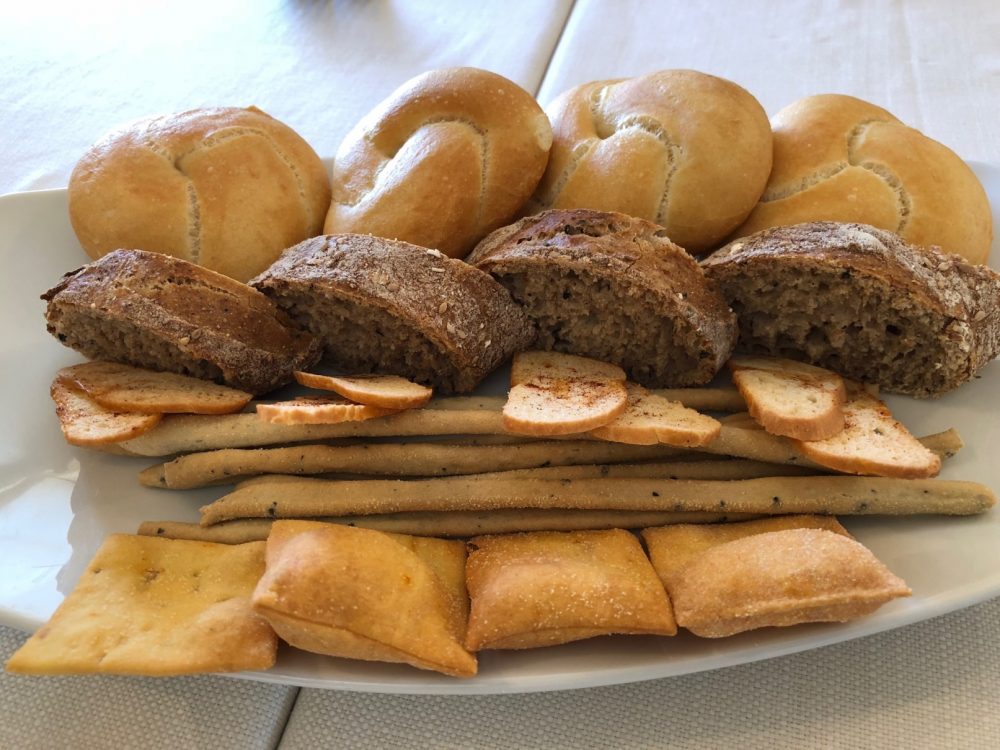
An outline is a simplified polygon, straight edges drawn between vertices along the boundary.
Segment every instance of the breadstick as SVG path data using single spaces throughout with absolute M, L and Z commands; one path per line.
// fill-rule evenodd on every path
M 551 479 L 622 478 L 695 479 L 704 480 L 733 480 L 772 476 L 801 476 L 816 474 L 806 467 L 777 465 L 741 459 L 721 460 L 709 458 L 705 460 L 617 464 L 558 466 L 512 470 L 471 475 L 466 478 L 478 481 L 500 479 Z
M 500 413 L 506 398 L 502 396 L 452 397 L 432 399 L 425 407 L 359 423 L 327 425 L 280 425 L 263 422 L 252 413 L 213 416 L 197 415 L 167 415 L 157 426 L 138 438 L 122 442 L 120 447 L 131 454 L 151 457 L 227 448 L 241 448 L 324 440 L 349 437 L 385 437 L 505 434 Z M 692 388 L 652 391 L 700 410 L 727 410 L 745 407 L 734 388 Z
M 758 516 L 698 512 L 644 511 L 536 510 L 421 512 L 366 516 L 318 517 L 310 520 L 344 524 L 389 532 L 423 536 L 446 537 L 469 537 L 482 534 L 511 533 L 529 531 L 563 531 L 620 528 L 642 528 L 680 523 L 691 524 L 750 520 Z M 144 535 L 232 544 L 266 539 L 274 519 L 232 519 L 207 527 L 199 524 L 168 521 L 142 522 L 137 533 Z
M 991 490 L 977 483 L 940 480 L 908 480 L 874 477 L 831 476 L 773 477 L 729 481 L 628 478 L 542 479 L 497 479 L 487 482 L 461 477 L 414 480 L 377 480 L 343 481 L 295 477 L 267 476 L 243 482 L 231 493 L 202 508 L 201 524 L 208 525 L 236 518 L 304 518 L 320 516 L 368 515 L 405 512 L 549 508 L 648 511 L 662 510 L 765 514 L 807 513 L 812 514 L 971 514 L 985 511 L 996 502 Z
M 433 442 L 377 443 L 344 446 L 312 445 L 252 450 L 230 449 L 190 454 L 140 472 L 140 482 L 145 485 L 175 489 L 187 489 L 234 482 L 235 478 L 264 474 L 296 474 L 346 473 L 381 476 L 449 476 L 535 467 L 627 462 L 662 458 L 676 454 L 678 450 L 663 446 L 635 446 L 597 441 L 580 440 L 535 442 L 503 445 L 459 445 Z
M 237 414 L 206 418 L 200 415 L 171 415 L 142 437 L 147 439 L 126 441 L 120 445 L 134 455 L 157 456 L 225 448 L 236 448 L 324 440 L 336 438 L 493 434 L 503 434 L 500 411 L 477 409 L 435 409 L 425 407 L 367 421 L 326 425 L 283 425 L 266 423 L 252 413 Z

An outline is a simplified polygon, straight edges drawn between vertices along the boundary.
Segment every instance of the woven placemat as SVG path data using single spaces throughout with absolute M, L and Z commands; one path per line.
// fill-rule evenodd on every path
M 799 750 L 806 748 L 1000 748 L 1000 711 L 996 710 L 1000 680 L 1000 599 L 960 612 L 879 635 L 795 655 L 717 671 L 615 687 L 562 692 L 501 696 L 394 696 L 309 690 L 301 691 L 281 743 L 280 750 L 311 750 L 319 747 L 380 748 L 675 748 L 697 750 L 720 748 Z
M 0 673 L 0 748 L 7 750 L 52 750 L 56 748 L 92 749 L 195 750 L 252 750 L 276 747 L 298 689 L 218 676 L 151 679 L 127 677 L 33 677 Z M 28 637 L 22 632 L 0 627 L 0 661 L 4 662 Z

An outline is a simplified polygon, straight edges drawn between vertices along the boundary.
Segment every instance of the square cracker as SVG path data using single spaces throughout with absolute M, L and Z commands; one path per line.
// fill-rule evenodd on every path
M 470 552 L 466 568 L 471 607 L 466 645 L 470 650 L 534 648 L 615 633 L 673 635 L 677 630 L 668 598 L 637 539 L 627 531 L 617 529 L 605 531 L 541 532 L 473 538 L 469 543 Z
M 394 534 L 330 523 L 291 520 L 274 522 L 267 543 L 267 569 L 253 596 L 254 609 L 267 618 L 282 639 L 303 650 L 346 658 L 403 663 L 460 677 L 473 676 L 478 668 L 475 657 L 462 647 L 468 613 L 468 598 L 465 587 L 465 545 L 461 542 Z
M 269 668 L 276 661 L 277 637 L 265 620 L 253 612 L 248 599 L 264 568 L 264 542 L 232 545 L 115 534 L 105 540 L 74 589 L 49 620 L 7 661 L 7 671 L 31 674 L 77 674 L 100 673 L 156 676 Z
M 722 544 L 755 535 L 776 531 L 800 528 L 822 529 L 849 537 L 847 530 L 833 516 L 805 515 L 786 515 L 736 523 L 714 524 L 681 524 L 648 528 L 641 531 L 653 566 L 669 595 L 674 596 L 673 587 L 683 569 L 706 551 Z

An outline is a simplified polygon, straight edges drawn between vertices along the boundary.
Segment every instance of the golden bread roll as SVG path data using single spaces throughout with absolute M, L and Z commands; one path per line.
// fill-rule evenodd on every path
M 372 234 L 439 250 L 451 257 L 461 257 L 491 231 L 509 222 L 533 192 L 545 168 L 552 137 L 548 118 L 529 93 L 502 76 L 475 68 L 456 68 L 430 71 L 406 82 L 360 121 L 339 147 L 333 171 L 333 199 L 325 224 L 325 234 L 351 233 Z
M 881 107 L 846 95 L 827 94 L 804 98 L 779 111 L 772 120 L 774 135 L 774 164 L 767 188 L 757 207 L 734 237 L 746 236 L 766 228 L 816 221 L 858 222 L 895 232 L 913 244 L 939 246 L 976 264 L 986 263 L 992 239 L 992 220 L 987 196 L 976 175 L 952 150 L 907 126 Z
M 139 249 L 167 254 L 202 265 L 243 282 L 267 268 L 285 248 L 319 233 L 330 198 L 329 180 L 324 165 L 309 145 L 290 128 L 255 107 L 199 109 L 137 121 L 104 137 L 83 156 L 73 171 L 69 186 L 69 208 L 72 225 L 83 248 L 94 260 L 116 249 Z
M 667 70 L 632 79 L 591 82 L 569 90 L 556 99 L 547 110 L 553 125 L 554 139 L 549 165 L 536 193 L 534 208 L 583 208 L 624 213 L 661 224 L 672 241 L 693 253 L 711 250 L 743 222 L 762 194 L 771 168 L 771 132 L 766 113 L 754 97 L 735 83 L 692 70 Z

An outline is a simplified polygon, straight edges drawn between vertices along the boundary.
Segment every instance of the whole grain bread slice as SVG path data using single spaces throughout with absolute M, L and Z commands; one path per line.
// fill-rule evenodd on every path
M 732 352 L 736 337 L 736 319 L 727 304 L 690 255 L 668 239 L 664 230 L 653 223 L 621 214 L 580 209 L 547 211 L 493 232 L 478 245 L 467 261 L 497 278 L 524 308 L 539 329 L 535 347 L 582 355 L 621 366 L 631 379 L 650 388 L 701 385 L 710 381 Z
M 793 358 L 826 367 L 860 382 L 879 384 L 884 390 L 924 397 L 939 396 L 972 378 L 978 370 L 1000 353 L 1000 274 L 987 267 L 971 265 L 955 255 L 911 245 L 893 233 L 860 224 L 816 222 L 765 230 L 730 243 L 702 262 L 707 275 L 714 279 L 739 318 L 739 349 L 744 352 Z
M 365 235 L 344 234 L 316 237 L 286 250 L 277 262 L 249 283 L 271 298 L 301 325 L 322 340 L 325 361 L 345 372 L 395 374 L 435 387 L 442 393 L 469 391 L 513 353 L 527 348 L 535 334 L 531 322 L 506 291 L 487 274 L 439 252 L 402 242 Z
M 261 394 L 292 381 L 292 371 L 306 369 L 318 360 L 321 348 L 312 336 L 300 330 L 264 295 L 237 281 L 210 270 L 170 256 L 137 250 L 117 250 L 67 275 L 41 297 L 48 302 L 46 312 L 47 330 L 63 343 L 88 357 L 213 380 L 253 394 Z

